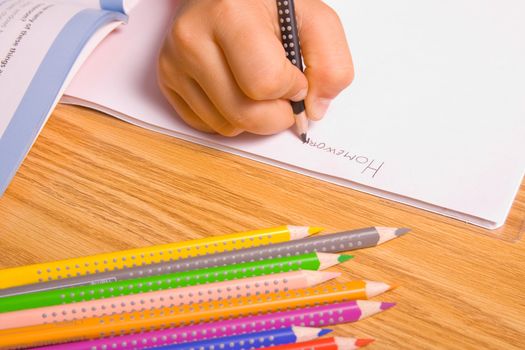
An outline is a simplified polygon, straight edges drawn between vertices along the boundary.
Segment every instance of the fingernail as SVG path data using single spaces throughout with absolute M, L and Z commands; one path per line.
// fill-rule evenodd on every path
M 314 103 L 312 107 L 313 111 L 310 111 L 309 115 L 311 119 L 318 120 L 322 119 L 325 115 L 330 105 L 332 100 L 331 99 L 323 98 L 317 98 Z
M 290 98 L 291 101 L 297 102 L 302 101 L 306 98 L 308 91 L 307 89 L 304 89 L 300 91 L 297 94 Z

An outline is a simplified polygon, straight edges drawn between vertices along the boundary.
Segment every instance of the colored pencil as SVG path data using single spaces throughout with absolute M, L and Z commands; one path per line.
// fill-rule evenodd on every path
M 94 275 L 82 276 L 12 288 L 0 290 L 0 297 L 39 291 L 86 285 L 98 284 L 102 282 L 110 282 L 126 280 L 141 277 L 193 270 L 209 267 L 229 265 L 272 258 L 316 252 L 336 253 L 375 246 L 383 243 L 405 234 L 409 230 L 404 228 L 371 227 L 362 229 L 318 236 L 253 248 L 232 251 L 211 255 L 207 255 L 174 261 L 153 264 L 99 273 Z
M 240 350 L 245 350 L 256 349 L 308 341 L 329 333 L 331 330 L 325 329 L 301 327 L 290 327 L 260 332 L 243 334 L 226 337 L 194 342 L 175 344 L 159 347 L 154 349 L 161 350 L 213 350 L 217 349 Z
M 278 25 L 281 30 L 282 43 L 288 60 L 302 72 L 304 71 L 302 54 L 298 28 L 295 13 L 295 6 L 293 0 L 283 1 L 277 0 L 278 18 Z M 304 144 L 308 142 L 307 132 L 308 130 L 308 119 L 306 113 L 305 101 L 291 101 L 292 110 L 295 116 L 297 129 L 301 140 Z
M 113 337 L 49 346 L 38 350 L 86 350 L 99 349 L 126 350 L 130 344 L 134 343 L 134 349 L 136 350 L 185 342 L 191 342 L 246 333 L 256 332 L 294 326 L 324 327 L 332 325 L 356 322 L 356 313 L 361 311 L 353 300 L 343 302 L 300 308 L 284 311 L 272 312 L 260 315 L 242 317 L 213 322 L 203 323 L 187 326 Z M 367 314 L 360 314 L 359 319 L 367 317 Z
M 330 303 L 348 300 L 360 293 L 356 293 L 349 283 L 341 283 L 312 287 L 299 290 L 275 293 L 269 295 L 244 297 L 227 300 L 207 302 L 199 304 L 172 307 L 93 318 L 80 319 L 72 322 L 64 322 L 10 329 L 0 331 L 0 347 L 7 347 L 36 346 L 71 341 L 94 339 L 109 336 L 128 334 L 138 330 L 145 331 L 205 322 L 211 322 L 221 319 L 258 314 L 264 312 L 272 312 L 292 308 L 311 306 L 323 303 Z M 355 302 L 355 310 L 352 315 L 355 321 L 386 310 L 395 304 L 360 300 Z
M 89 300 L 95 300 L 119 296 L 205 284 L 223 281 L 291 271 L 324 269 L 348 260 L 352 257 L 345 255 L 322 253 L 310 253 L 296 256 L 278 258 L 240 264 L 217 267 L 141 278 L 117 282 L 111 282 L 99 285 L 77 287 L 26 294 L 0 298 L 0 312 L 6 312 L 79 302 Z
M 267 350 L 355 350 L 360 348 L 366 346 L 374 341 L 373 339 L 361 339 L 342 337 L 330 337 L 328 338 L 316 339 L 310 341 L 292 344 L 288 344 L 271 347 L 267 348 Z
M 296 271 L 214 283 L 207 285 L 205 290 L 200 286 L 193 286 L 110 298 L 83 302 L 10 312 L 0 314 L 0 329 L 14 328 L 56 322 L 72 321 L 80 318 L 97 317 L 117 313 L 141 311 L 157 308 L 207 302 L 215 300 L 226 300 L 238 297 L 254 295 L 262 295 L 314 286 L 339 276 L 339 272 L 315 271 Z
M 96 273 L 146 264 L 157 263 L 197 256 L 271 244 L 299 239 L 322 230 L 323 229 L 315 227 L 285 226 L 271 228 L 210 237 L 193 240 L 108 253 L 31 265 L 0 270 L 0 288 L 6 288 L 47 281 Z

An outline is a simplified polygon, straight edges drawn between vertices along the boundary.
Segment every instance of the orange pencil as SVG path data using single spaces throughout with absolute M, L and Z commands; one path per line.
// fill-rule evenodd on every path
M 0 331 L 0 347 L 25 347 L 79 340 L 94 339 L 107 336 L 119 335 L 138 332 L 219 320 L 234 317 L 250 315 L 349 300 L 361 299 L 373 296 L 388 290 L 390 286 L 376 282 L 369 282 L 382 288 L 372 288 L 373 294 L 365 281 L 353 281 L 353 282 L 330 284 L 298 290 L 262 295 L 237 298 L 229 300 L 215 301 L 198 304 L 169 307 L 144 311 L 119 314 L 94 318 L 89 318 L 72 321 L 9 329 Z M 368 301 L 356 301 L 356 321 L 383 311 L 393 306 L 394 304 Z

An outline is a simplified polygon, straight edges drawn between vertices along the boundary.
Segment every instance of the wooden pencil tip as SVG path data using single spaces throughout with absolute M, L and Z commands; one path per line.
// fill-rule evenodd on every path
M 307 136 L 308 128 L 308 119 L 305 112 L 303 112 L 305 111 L 301 112 L 295 116 L 296 124 L 297 131 L 300 136 L 301 141 L 304 143 L 310 142 Z
M 366 284 L 365 290 L 366 292 L 367 298 L 371 298 L 386 292 L 390 290 L 391 286 L 388 284 L 381 282 L 380 282 L 365 280 Z
M 337 265 L 344 261 L 351 259 L 354 256 L 348 255 L 344 255 L 329 253 L 318 252 L 314 254 L 316 254 L 318 258 L 320 265 L 318 269 L 319 270 L 323 270 L 332 266 Z
M 380 227 L 375 227 L 376 230 L 379 236 L 379 241 L 378 239 L 377 245 L 379 245 L 386 242 L 404 235 L 411 230 L 407 228 Z
M 393 284 L 389 283 L 389 287 L 391 288 L 388 289 L 389 291 L 394 290 L 400 287 L 400 285 L 398 284 Z
M 320 231 L 315 232 L 317 228 L 313 228 L 308 226 L 301 226 L 287 225 L 287 227 L 290 233 L 290 239 L 292 240 L 296 240 L 300 239 L 305 238 L 315 233 L 319 232 Z
M 325 282 L 338 277 L 340 276 L 340 272 L 324 271 L 305 271 L 306 275 L 307 283 L 308 286 L 314 286 Z

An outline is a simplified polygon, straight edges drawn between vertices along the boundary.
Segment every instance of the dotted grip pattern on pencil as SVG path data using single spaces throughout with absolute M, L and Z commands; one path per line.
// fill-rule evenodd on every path
M 197 324 L 192 326 L 167 329 L 100 339 L 78 343 L 51 346 L 39 350 L 105 350 L 109 349 L 122 350 L 132 348 L 137 350 L 186 342 L 191 342 L 234 335 L 295 326 L 319 327 L 352 322 L 362 318 L 362 313 L 356 302 L 352 301 L 308 307 L 253 316 L 230 319 L 217 322 Z
M 231 336 L 223 338 L 216 338 L 209 340 L 169 345 L 157 349 L 162 350 L 244 350 L 248 350 L 264 348 L 280 345 L 294 343 L 298 340 L 292 328 L 275 329 L 274 330 Z
M 96 255 L 6 269 L 0 271 L 0 288 L 8 288 L 26 284 L 57 280 L 115 270 L 194 257 L 253 247 L 261 246 L 283 242 L 290 240 L 290 232 L 287 226 L 281 226 L 275 228 L 251 231 L 181 242 L 133 249 Z
M 241 264 L 231 265 L 171 274 L 167 274 L 90 286 L 75 287 L 59 290 L 44 291 L 36 293 L 18 295 L 10 297 L 0 298 L 0 312 L 8 312 L 33 308 L 72 303 L 90 300 L 102 299 L 117 296 L 134 294 L 203 284 L 285 272 L 303 270 L 316 270 L 321 266 L 316 252 L 297 256 L 279 258 Z
M 228 318 L 260 314 L 266 312 L 282 311 L 290 309 L 351 300 L 355 298 L 357 293 L 349 282 L 339 284 L 327 285 L 261 296 L 242 297 L 230 300 L 216 301 L 199 304 L 171 307 L 85 319 L 69 322 L 55 323 L 0 331 L 0 347 L 25 346 L 34 346 L 60 342 L 84 340 L 135 333 L 206 322 L 221 321 Z M 364 305 L 372 305 L 379 313 L 383 308 L 381 302 L 359 301 L 354 303 L 361 310 Z M 360 310 L 357 314 L 360 319 L 370 315 L 369 311 L 363 315 Z
M 298 33 L 297 23 L 295 13 L 294 0 L 277 0 L 277 5 L 280 29 L 282 42 L 288 59 L 293 64 L 303 72 L 303 67 L 301 50 Z M 293 113 L 297 115 L 305 110 L 304 100 L 299 102 L 292 102 Z
M 267 259 L 313 252 L 320 252 L 333 253 L 371 247 L 385 240 L 378 230 L 385 230 L 389 228 L 370 227 L 361 229 L 325 235 L 321 235 L 290 241 L 250 248 L 178 260 L 112 271 L 95 275 L 83 276 L 24 286 L 0 290 L 0 297 L 15 295 L 23 293 L 34 292 L 41 290 L 48 290 L 116 281 L 163 274 L 187 271 L 210 267 L 230 265 Z M 395 237 L 400 234 L 392 229 L 392 233 L 386 236 Z
M 104 316 L 124 312 L 144 311 L 154 308 L 169 307 L 237 298 L 254 295 L 264 295 L 302 288 L 308 285 L 308 278 L 312 276 L 322 282 L 329 278 L 336 277 L 335 273 L 314 271 L 296 271 L 279 274 L 259 276 L 250 278 L 208 284 L 205 289 L 200 286 L 193 286 L 110 298 L 90 301 L 3 313 L 0 313 L 0 329 L 6 329 L 55 322 L 71 321 L 83 318 Z

